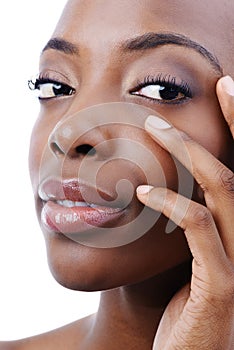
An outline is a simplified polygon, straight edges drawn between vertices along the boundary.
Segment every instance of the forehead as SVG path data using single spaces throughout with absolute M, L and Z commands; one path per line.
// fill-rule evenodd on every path
M 169 0 L 165 1 L 151 0 L 69 0 L 56 29 L 54 35 L 64 38 L 81 46 L 86 47 L 96 52 L 110 48 L 122 41 L 149 32 L 171 32 L 185 35 L 204 46 L 218 58 L 224 68 L 224 73 L 234 74 L 234 61 L 233 57 L 234 45 L 234 0 L 212 0 L 212 5 L 210 0 Z

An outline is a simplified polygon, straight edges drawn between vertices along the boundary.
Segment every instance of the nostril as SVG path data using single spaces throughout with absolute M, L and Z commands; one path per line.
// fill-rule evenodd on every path
M 93 156 L 96 154 L 96 149 L 92 146 L 88 144 L 82 144 L 84 145 L 77 146 L 76 149 L 76 153 L 79 154 Z
M 52 151 L 55 155 L 59 156 L 64 155 L 64 153 L 61 148 L 60 148 L 56 142 L 52 142 L 50 145 Z
M 51 142 L 50 145 L 50 147 L 53 153 L 58 157 L 62 157 L 67 156 L 73 158 L 82 155 L 94 156 L 97 153 L 96 148 L 88 144 L 84 144 L 77 146 L 73 146 L 69 149 L 66 151 L 61 148 L 57 142 Z

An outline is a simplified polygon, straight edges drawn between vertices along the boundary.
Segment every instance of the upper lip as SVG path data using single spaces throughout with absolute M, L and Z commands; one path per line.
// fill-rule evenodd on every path
M 120 203 L 117 204 L 115 201 L 116 198 L 105 191 L 93 186 L 87 184 L 76 179 L 61 179 L 48 178 L 39 185 L 38 194 L 41 199 L 46 202 L 50 200 L 55 201 L 68 200 L 76 202 L 86 202 L 86 203 L 109 207 L 119 207 Z

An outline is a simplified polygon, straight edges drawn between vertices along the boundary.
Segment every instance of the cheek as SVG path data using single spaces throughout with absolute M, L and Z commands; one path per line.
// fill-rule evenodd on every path
M 110 170 L 118 177 L 121 170 L 121 177 L 131 180 L 135 189 L 138 185 L 145 184 L 149 184 L 155 186 L 168 187 L 174 190 L 177 190 L 178 177 L 177 172 L 178 166 L 168 152 L 163 149 L 159 144 L 150 137 L 148 133 L 144 131 L 143 126 L 141 130 L 137 129 L 126 129 L 126 127 L 118 129 L 118 135 L 114 135 L 122 140 L 129 140 L 126 148 L 124 143 L 121 152 L 121 154 L 126 161 L 121 163 L 121 168 L 114 170 L 110 168 L 114 165 L 109 163 Z
M 52 128 L 53 127 L 46 127 L 43 122 L 42 124 L 39 117 L 38 120 L 34 126 L 34 127 L 32 131 L 30 144 L 29 155 L 29 166 L 30 176 L 34 192 L 36 194 L 39 178 L 39 173 L 41 161 L 43 153 L 48 141 L 48 137 Z
M 206 105 L 204 105 L 203 111 L 199 118 L 195 117 L 192 121 L 193 128 L 190 132 L 191 137 L 199 143 L 204 147 L 218 159 L 225 160 L 227 153 L 228 140 L 230 138 L 227 126 L 223 116 L 220 110 L 216 108 L 211 108 Z
M 195 102 L 187 107 L 182 111 L 177 111 L 170 117 L 169 115 L 168 120 L 176 127 L 187 133 L 190 137 L 205 148 L 216 157 L 222 161 L 226 161 L 228 153 L 228 147 L 230 138 L 230 134 L 228 128 L 217 100 L 214 96 L 208 96 L 207 98 L 203 99 L 199 102 Z
M 68 101 L 61 103 L 57 103 L 56 106 L 53 102 L 49 102 L 47 106 L 41 106 L 41 110 L 36 122 L 32 131 L 31 138 L 29 154 L 29 168 L 31 180 L 34 190 L 38 184 L 38 177 L 40 165 L 43 153 L 48 141 L 49 136 L 52 131 L 56 125 L 62 118 L 66 113 L 69 108 L 69 105 Z

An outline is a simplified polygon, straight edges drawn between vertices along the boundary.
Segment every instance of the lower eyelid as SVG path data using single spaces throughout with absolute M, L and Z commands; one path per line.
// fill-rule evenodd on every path
M 141 99 L 141 100 L 143 99 L 147 101 L 147 103 L 155 105 L 156 104 L 164 106 L 168 106 L 168 107 L 177 105 L 181 105 L 189 103 L 191 100 L 191 98 L 186 96 L 182 99 L 172 100 L 171 101 L 165 100 L 154 99 L 143 95 L 132 93 L 130 92 L 131 97 L 137 98 L 138 100 Z

